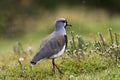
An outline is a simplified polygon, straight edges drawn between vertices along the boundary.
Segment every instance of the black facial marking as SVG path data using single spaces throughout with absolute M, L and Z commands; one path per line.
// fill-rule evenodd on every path
M 67 23 L 67 20 L 60 20 L 59 22 Z
M 61 21 L 64 23 L 66 23 L 66 21 Z

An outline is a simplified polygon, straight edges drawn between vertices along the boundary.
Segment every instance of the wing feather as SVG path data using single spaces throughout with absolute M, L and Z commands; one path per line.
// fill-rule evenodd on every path
M 46 58 L 50 58 L 52 55 L 57 54 L 61 49 L 62 51 L 62 49 L 65 44 L 66 42 L 67 44 L 66 37 L 63 35 L 61 35 L 56 32 L 54 32 L 49 36 L 47 36 L 49 37 L 45 39 L 41 45 L 38 51 L 33 58 L 31 62 L 34 62 L 35 63 L 40 60 Z

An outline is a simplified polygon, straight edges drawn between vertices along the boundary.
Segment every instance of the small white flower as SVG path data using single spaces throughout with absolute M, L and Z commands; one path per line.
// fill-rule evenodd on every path
M 94 50 L 90 50 L 90 53 L 94 53 L 95 51 Z
M 114 48 L 117 48 L 117 46 L 118 45 L 114 44 Z
M 25 58 L 21 57 L 19 59 L 20 62 L 24 61 L 24 59 Z
M 75 76 L 71 75 L 70 74 L 69 79 L 74 78 L 74 77 Z
M 66 53 L 70 53 L 70 50 L 68 49 L 67 48 Z
M 33 46 L 29 46 L 28 49 L 28 51 L 32 51 L 33 50 Z
M 79 51 L 82 51 L 82 49 L 79 49 Z
M 73 51 L 74 55 L 77 51 L 75 50 Z
M 96 46 L 96 50 L 99 50 L 101 48 L 97 47 Z
M 117 48 L 119 48 L 120 46 L 118 44 Z
M 78 38 L 82 37 L 78 34 L 75 36 Z
M 110 49 L 113 49 L 113 46 L 110 46 Z
M 87 46 L 91 43 L 87 43 L 85 45 Z
M 87 55 L 87 53 L 85 52 L 83 52 L 83 55 Z
M 78 53 L 79 54 L 81 54 L 80 50 Z
M 105 53 L 109 53 L 109 49 L 106 49 Z
M 119 69 L 120 67 L 120 65 L 118 64 L 117 65 Z

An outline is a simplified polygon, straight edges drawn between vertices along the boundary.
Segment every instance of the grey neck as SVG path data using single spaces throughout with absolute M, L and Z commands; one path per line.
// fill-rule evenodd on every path
M 59 25 L 55 25 L 55 31 L 56 31 L 64 35 L 66 35 L 66 31 L 64 27 L 65 26 Z

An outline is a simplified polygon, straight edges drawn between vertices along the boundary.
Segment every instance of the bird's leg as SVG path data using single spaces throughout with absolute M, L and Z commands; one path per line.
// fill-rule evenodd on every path
M 55 63 L 55 58 L 53 58 L 52 61 L 54 73 L 55 73 L 55 66 L 57 68 L 60 74 L 64 74 L 63 73 Z
M 55 65 L 54 58 L 52 60 L 53 68 L 53 72 L 55 75 Z
M 56 66 L 56 67 L 61 75 L 62 74 L 64 73 L 59 69 L 57 65 Z

